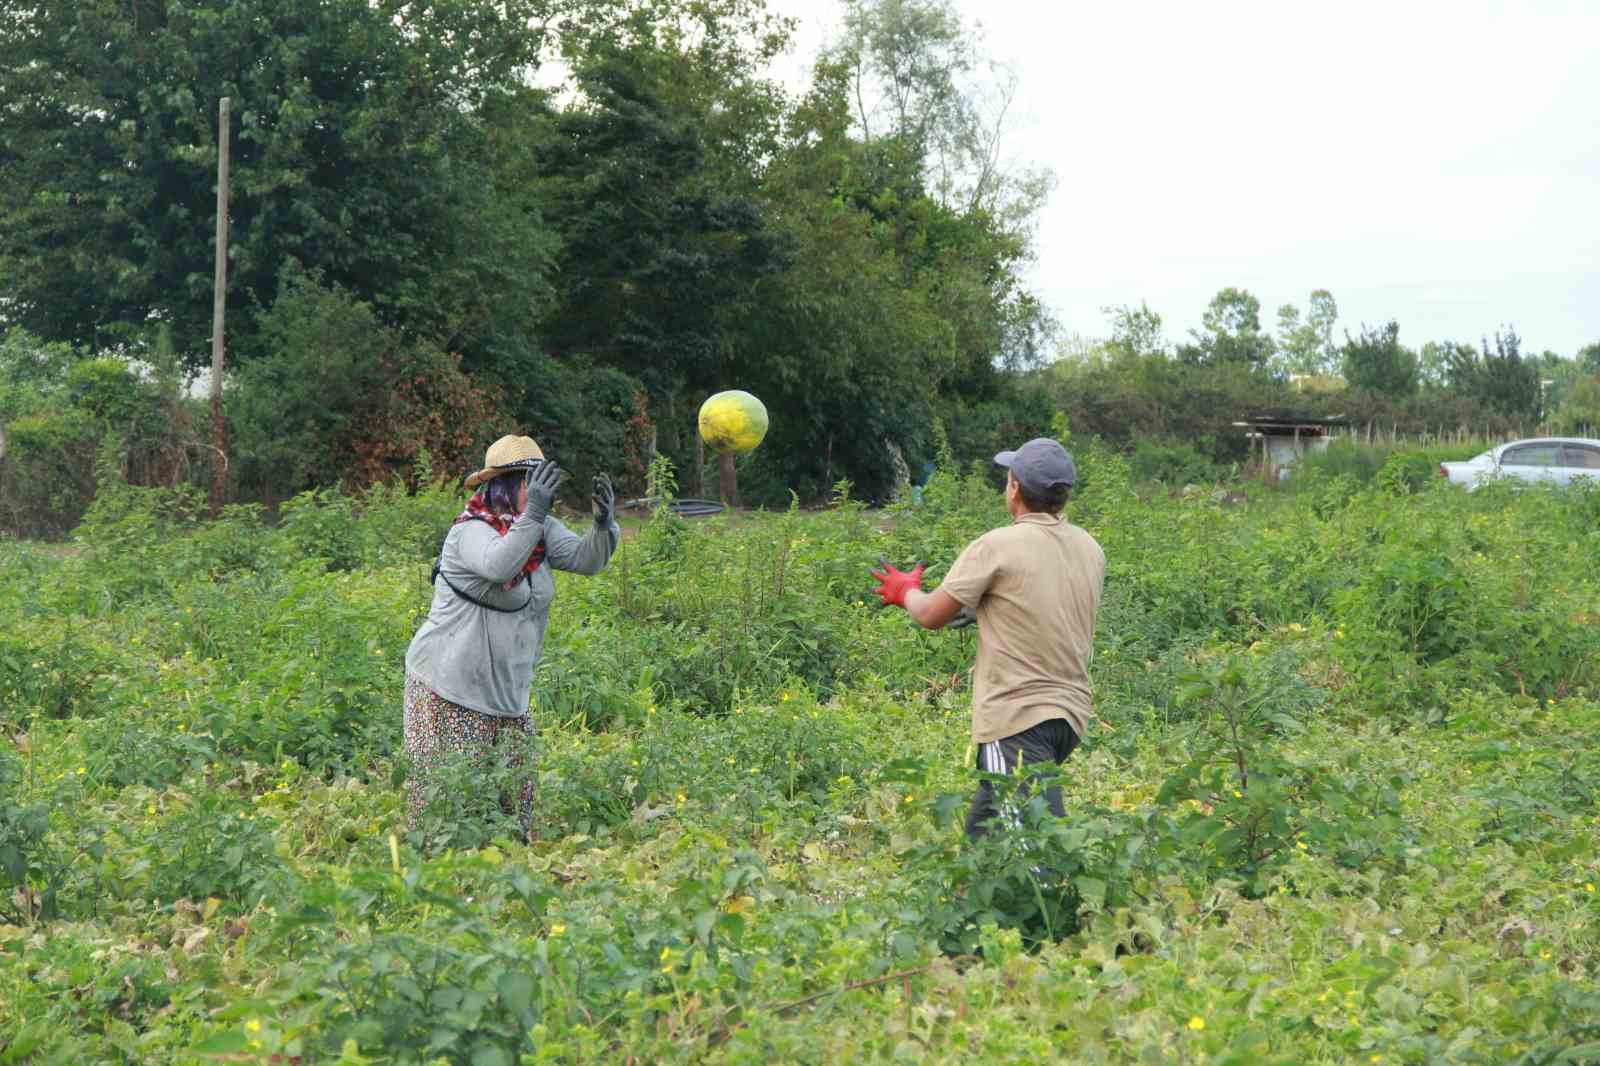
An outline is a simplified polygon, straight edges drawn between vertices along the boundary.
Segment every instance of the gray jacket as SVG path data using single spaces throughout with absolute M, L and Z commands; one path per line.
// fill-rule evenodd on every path
M 545 563 L 511 590 L 504 584 L 516 576 L 540 539 L 541 525 L 520 516 L 503 537 L 484 521 L 469 521 L 453 526 L 445 538 L 440 560 L 441 570 L 427 618 L 413 638 L 406 654 L 405 668 L 445 700 L 482 713 L 508 718 L 527 715 L 533 669 L 541 656 L 555 584 L 553 569 L 592 575 L 604 568 L 617 545 L 621 530 L 613 520 L 607 527 L 597 524 L 580 538 L 552 516 L 541 526 L 546 549 Z M 476 600 L 509 608 L 527 605 L 511 614 L 487 609 L 456 595 L 444 578 Z

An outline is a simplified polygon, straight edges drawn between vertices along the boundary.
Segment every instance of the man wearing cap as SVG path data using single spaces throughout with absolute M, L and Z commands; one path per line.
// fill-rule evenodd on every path
M 1087 670 L 1106 565 L 1103 550 L 1088 533 L 1060 515 L 1077 477 L 1073 459 L 1057 440 L 1038 438 L 995 456 L 995 462 L 1008 470 L 1005 493 L 1013 524 L 988 532 L 968 545 L 935 591 L 920 590 L 921 564 L 906 573 L 886 565 L 874 574 L 882 603 L 902 607 L 924 628 L 939 629 L 965 615 L 976 615 L 980 644 L 972 682 L 972 733 L 979 769 L 994 774 L 1014 773 L 1020 764 L 1062 763 L 1080 742 L 1093 709 Z M 965 826 L 969 837 L 982 836 L 997 811 L 990 781 L 983 780 L 974 796 Z M 1053 814 L 1065 814 L 1058 788 L 1045 793 Z

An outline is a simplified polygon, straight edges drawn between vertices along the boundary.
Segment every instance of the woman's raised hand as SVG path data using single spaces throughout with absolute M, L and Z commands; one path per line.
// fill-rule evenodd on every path
M 527 483 L 527 498 L 522 515 L 542 524 L 547 516 L 553 503 L 556 489 L 563 472 L 554 462 L 545 461 L 529 473 Z
M 608 475 L 600 472 L 593 480 L 592 506 L 596 522 L 602 525 L 609 525 L 614 514 L 615 492 Z

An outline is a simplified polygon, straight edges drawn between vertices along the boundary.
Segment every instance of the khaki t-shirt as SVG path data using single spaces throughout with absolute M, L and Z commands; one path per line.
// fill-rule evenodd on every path
M 1082 738 L 1093 708 L 1087 669 L 1106 565 L 1103 550 L 1087 532 L 1056 516 L 1031 512 L 976 539 L 961 553 L 940 587 L 963 605 L 977 609 L 979 648 L 973 678 L 973 741 L 981 744 L 1008 737 L 1049 719 L 1066 718 Z

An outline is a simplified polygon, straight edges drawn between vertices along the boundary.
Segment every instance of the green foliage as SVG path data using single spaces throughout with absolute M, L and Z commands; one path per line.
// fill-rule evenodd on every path
M 1188 446 L 1220 466 L 1249 459 L 1251 441 L 1232 423 L 1245 413 L 1304 407 L 1306 403 L 1286 386 L 1235 361 L 1215 366 L 1199 366 L 1159 354 L 1136 357 L 1064 359 L 1039 372 L 1036 382 L 1058 409 L 1067 412 L 1076 431 L 1085 437 L 1096 436 L 1122 447 L 1133 448 L 1142 440 L 1161 446 Z
M 403 650 L 427 602 L 426 565 L 461 496 L 413 470 L 419 488 L 305 496 L 272 525 L 251 507 L 201 522 L 191 495 L 110 482 L 75 551 L 0 545 L 1 843 L 26 856 L 20 887 L 10 858 L 0 919 L 1 1055 L 182 1061 L 210 1054 L 428 1063 L 537 1053 L 555 1061 L 818 1057 L 888 1062 L 913 1031 L 935 1058 L 986 1046 L 1035 1061 L 1092 1053 L 1128 1062 L 1182 1040 L 1197 1060 L 1233 1054 L 1333 1064 L 1376 1054 L 1508 1062 L 1581 1034 L 1600 1017 L 1573 988 L 1593 955 L 1597 768 L 1587 738 L 1599 724 L 1592 492 L 1399 490 L 1409 457 L 1381 480 L 1315 473 L 1303 486 L 1223 507 L 1209 495 L 1139 494 L 1133 464 L 1061 417 L 1084 475 L 1068 513 L 1100 539 L 1111 561 L 1092 666 L 1101 720 L 1058 776 L 1069 817 L 1049 818 L 1035 779 L 1017 828 L 968 847 L 953 822 L 975 783 L 964 748 L 973 633 L 928 633 L 862 604 L 873 559 L 926 560 L 934 581 L 970 537 L 1006 519 L 988 468 L 964 474 L 946 448 L 918 503 L 873 513 L 842 486 L 832 509 L 685 520 L 659 510 L 596 580 L 561 579 L 553 625 L 534 689 L 537 748 L 522 765 L 441 769 L 416 836 L 408 836 L 399 729 Z M 501 801 L 536 773 L 532 841 Z M 651 487 L 671 497 L 663 459 Z
M 1565 435 L 1600 436 L 1600 369 L 1577 379 L 1565 393 L 1559 408 L 1551 422 L 1551 432 Z
M 1193 343 L 1181 346 L 1178 355 L 1183 362 L 1201 366 L 1236 365 L 1252 370 L 1265 370 L 1276 348 L 1271 334 L 1262 331 L 1259 299 L 1247 291 L 1229 286 L 1219 291 L 1209 304 L 1202 317 L 1202 329 L 1192 332 Z
M 57 916 L 56 885 L 52 883 L 50 858 L 44 855 L 50 824 L 49 808 L 43 803 L 25 805 L 19 802 L 23 772 L 17 760 L 8 752 L 0 751 L 0 891 L 0 916 L 13 923 L 29 921 L 35 916 L 48 920 Z
M 1131 902 L 1135 871 L 1145 838 L 1131 817 L 1095 807 L 1075 810 L 1072 820 L 1054 818 L 1043 794 L 1057 779 L 1053 772 L 1015 777 L 991 774 L 977 775 L 990 782 L 998 809 L 1015 811 L 1015 827 L 990 832 L 971 843 L 949 832 L 961 824 L 968 796 L 945 794 L 933 801 L 932 814 L 941 831 L 937 840 L 919 845 L 902 856 L 924 930 L 948 954 L 992 954 L 997 929 L 1017 931 L 1021 944 L 1035 948 L 1078 933 L 1084 912 L 1112 910 Z M 923 776 L 905 769 L 884 776 L 924 784 Z M 989 960 L 1003 964 L 1004 956 Z
M 1338 316 L 1336 303 L 1330 291 L 1319 289 L 1310 294 L 1307 312 L 1303 322 L 1298 308 L 1293 305 L 1282 305 L 1278 312 L 1277 352 L 1280 366 L 1288 374 L 1311 375 L 1327 374 L 1332 370 L 1336 354 L 1331 333 Z
M 1224 480 L 1228 471 L 1213 462 L 1192 445 L 1181 442 L 1164 443 L 1142 438 L 1137 441 L 1129 458 L 1130 471 L 1140 481 L 1159 481 L 1171 486 L 1181 486 L 1189 484 L 1208 484 Z
M 94 358 L 64 344 L 46 344 L 15 328 L 0 341 L 0 526 L 20 535 L 60 537 L 82 518 L 96 491 L 95 454 L 112 444 L 117 474 L 144 483 L 175 483 L 189 472 L 193 435 L 191 413 L 181 399 L 172 358 L 158 347 L 145 350 L 141 361 L 123 355 Z
M 1483 340 L 1481 354 L 1467 345 L 1457 344 L 1450 346 L 1446 373 L 1452 389 L 1464 396 L 1474 399 L 1486 409 L 1513 418 L 1532 420 L 1541 416 L 1540 371 L 1535 362 L 1520 354 L 1520 338 L 1509 326 L 1504 333 L 1496 332 L 1492 352 L 1487 339 Z
M 169 323 L 182 355 L 198 364 L 210 330 L 217 96 L 233 98 L 229 327 L 235 338 L 251 338 L 255 315 L 273 302 L 284 267 L 299 263 L 375 304 L 386 321 L 402 321 L 441 338 L 481 330 L 496 320 L 530 323 L 550 243 L 525 197 L 496 187 L 494 131 L 518 115 L 500 101 L 530 97 L 521 79 L 541 48 L 540 4 L 456 0 L 419 9 L 352 2 L 148 3 L 133 7 L 97 0 L 67 9 L 8 4 L 0 96 L 35 103 L 4 115 L 6 154 L 0 158 L 0 278 L 16 298 L 15 319 L 44 336 L 100 347 L 141 333 L 153 318 Z M 500 299 L 494 317 L 481 310 L 486 292 Z M 77 118 L 88 112 L 104 118 L 85 126 Z
M 1358 762 L 1347 760 L 1336 768 L 1304 761 L 1286 750 L 1285 738 L 1304 732 L 1304 720 L 1322 701 L 1294 672 L 1298 657 L 1286 651 L 1259 656 L 1231 657 L 1185 678 L 1177 702 L 1195 714 L 1195 731 L 1187 741 L 1188 758 L 1162 785 L 1157 802 L 1173 806 L 1188 804 L 1192 809 L 1174 816 L 1167 858 L 1182 876 L 1197 884 L 1223 877 L 1239 878 L 1248 894 L 1261 895 L 1270 888 L 1295 851 L 1317 847 L 1343 866 L 1369 869 L 1376 860 L 1400 861 L 1410 836 L 1400 806 L 1401 775 L 1381 782 L 1363 782 Z
M 1358 337 L 1353 338 L 1348 335 L 1342 349 L 1343 371 L 1346 382 L 1353 388 L 1394 397 L 1404 397 L 1415 392 L 1418 385 L 1418 363 L 1416 355 L 1398 343 L 1399 324 L 1392 320 L 1381 328 L 1362 327 Z
M 240 370 L 229 396 L 236 484 L 252 496 L 277 500 L 326 486 L 365 486 L 405 478 L 424 451 L 446 468 L 476 467 L 484 448 L 503 424 L 498 405 L 463 374 L 457 360 L 425 342 L 410 340 L 398 330 L 383 326 L 375 307 L 313 276 L 289 275 L 277 300 L 258 321 L 260 353 Z
M 213 897 L 247 908 L 267 896 L 277 897 L 285 891 L 287 872 L 277 854 L 268 823 L 259 815 L 226 794 L 208 793 L 180 806 L 171 816 L 150 823 L 143 846 L 148 860 L 150 889 L 160 901 L 201 900 Z
M 514 839 L 527 835 L 520 808 L 524 788 L 531 788 L 539 755 L 534 736 L 507 730 L 487 756 L 446 753 L 427 766 L 411 765 L 409 775 L 419 803 L 414 826 L 407 837 L 418 849 L 480 848 L 499 838 Z
M 1298 486 L 1317 486 L 1321 480 L 1345 477 L 1358 484 L 1378 483 L 1387 493 L 1416 492 L 1438 479 L 1440 463 L 1468 459 L 1484 451 L 1489 442 L 1471 442 L 1462 444 L 1420 447 L 1408 445 L 1369 445 L 1347 438 L 1332 441 L 1325 450 L 1310 453 L 1302 459 L 1295 481 Z

